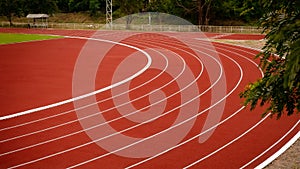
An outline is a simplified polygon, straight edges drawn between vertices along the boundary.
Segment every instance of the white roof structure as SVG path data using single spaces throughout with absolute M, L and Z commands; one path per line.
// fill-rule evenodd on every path
M 49 18 L 49 15 L 45 14 L 29 14 L 25 17 L 30 19 L 39 18 Z
M 47 28 L 48 26 L 48 21 L 49 15 L 45 14 L 29 14 L 25 17 L 28 19 L 28 28 Z M 30 21 L 31 20 L 33 21 Z

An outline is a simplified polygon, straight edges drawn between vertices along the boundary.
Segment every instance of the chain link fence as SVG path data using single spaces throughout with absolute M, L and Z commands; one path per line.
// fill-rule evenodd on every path
M 48 25 L 44 25 L 40 27 L 36 27 L 39 29 L 51 28 L 56 29 L 81 29 L 102 30 L 100 29 L 107 30 L 124 30 L 147 31 L 163 31 L 186 32 L 195 32 L 200 31 L 204 32 L 227 33 L 261 33 L 262 31 L 263 30 L 253 26 L 217 26 L 199 25 L 201 26 L 193 25 L 160 25 L 138 24 L 115 24 L 109 25 L 93 23 L 48 23 Z M 14 23 L 14 27 L 19 27 L 28 28 L 28 23 Z M 1 27 L 10 27 L 9 22 L 1 22 Z

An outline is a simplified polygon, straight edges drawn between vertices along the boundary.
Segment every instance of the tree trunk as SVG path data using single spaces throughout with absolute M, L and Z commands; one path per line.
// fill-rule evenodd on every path
M 12 14 L 8 14 L 7 17 L 8 20 L 11 28 L 13 25 L 12 18 Z
M 202 0 L 198 0 L 198 25 L 203 25 L 203 7 Z
M 209 25 L 209 19 L 210 21 L 209 14 L 212 0 L 210 0 L 208 4 L 206 9 L 205 20 L 205 25 Z

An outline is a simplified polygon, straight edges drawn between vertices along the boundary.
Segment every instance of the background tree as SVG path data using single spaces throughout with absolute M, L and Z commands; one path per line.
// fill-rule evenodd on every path
M 145 1 L 141 0 L 129 0 L 131 1 L 125 0 L 115 0 L 114 3 L 114 5 L 116 9 L 114 13 L 117 17 L 118 17 L 126 16 L 126 29 L 129 29 L 129 26 L 133 19 L 134 19 L 132 15 L 131 14 L 137 13 L 142 11 L 145 10 Z
M 11 27 L 13 24 L 12 20 L 13 16 L 18 16 L 19 18 L 22 14 L 23 1 L 21 0 L 0 0 L 0 15 L 5 16 L 9 22 Z
M 57 4 L 55 0 L 24 0 L 23 9 L 25 15 L 27 15 L 29 13 L 37 14 L 40 13 L 52 14 L 58 11 L 58 9 Z
M 69 0 L 69 8 L 70 12 L 74 12 L 87 11 L 89 8 L 89 0 Z
M 256 20 L 261 17 L 262 9 L 261 0 L 242 0 L 244 1 L 236 0 L 162 0 L 150 0 L 151 4 L 148 0 L 113 0 L 113 4 L 114 18 L 117 18 L 139 12 L 161 12 L 171 14 L 185 19 L 194 24 L 198 24 L 205 25 L 209 24 L 216 25 L 240 25 L 247 24 L 251 21 Z M 0 0 L 0 16 L 6 16 L 10 21 L 15 16 L 21 15 L 24 16 L 29 13 L 46 13 L 51 14 L 56 12 L 71 13 L 83 12 L 85 13 L 89 12 L 90 16 L 97 17 L 106 12 L 106 0 Z M 129 17 L 129 22 L 133 19 Z
M 203 18 L 205 9 L 204 8 L 206 7 L 207 1 L 205 0 L 188 1 L 182 0 L 176 0 L 176 4 L 180 7 L 184 9 L 184 13 L 187 14 L 191 14 L 193 16 L 197 16 L 197 23 L 198 25 L 202 25 L 204 24 L 204 20 Z
M 262 7 L 262 1 L 260 0 L 246 0 L 245 2 L 244 0 L 241 8 L 242 12 L 241 11 L 240 15 L 244 21 L 249 23 L 250 22 L 257 22 L 258 18 L 262 17 L 262 16 L 264 9 Z
M 56 0 L 59 11 L 64 13 L 77 12 L 89 12 L 90 16 L 97 16 L 101 13 L 105 13 L 106 8 L 106 0 Z
M 117 8 L 116 12 L 117 10 L 119 13 L 119 15 L 124 16 L 140 12 L 145 8 L 145 3 L 148 1 L 136 0 L 129 0 L 131 1 L 125 0 L 113 0 L 114 4 L 113 5 Z
M 244 92 L 240 94 L 241 97 L 246 98 L 245 105 L 250 105 L 253 110 L 257 104 L 262 106 L 268 103 L 268 107 L 264 115 L 269 112 L 276 114 L 279 119 L 285 112 L 290 115 L 296 112 L 299 113 L 300 107 L 300 60 L 300 0 L 286 0 L 276 1 L 262 0 L 262 3 L 265 10 L 263 16 L 260 21 L 260 25 L 264 28 L 264 32 L 267 33 L 266 37 L 267 41 L 262 52 L 256 57 L 260 57 L 260 64 L 265 74 L 263 78 L 255 82 L 248 85 Z
M 236 25 L 236 24 L 240 25 L 244 23 L 244 22 L 248 23 L 253 20 L 256 21 L 261 17 L 262 11 L 262 6 L 258 6 L 260 1 L 248 0 L 241 1 L 239 0 L 195 0 L 191 1 L 179 0 L 175 0 L 175 4 L 180 8 L 177 8 L 175 14 L 188 20 L 195 24 L 202 25 L 207 25 L 211 24 L 220 25 Z M 251 5 L 253 2 L 254 6 Z
M 147 3 L 147 11 L 150 12 L 160 12 L 164 13 L 173 14 L 174 12 L 175 7 L 174 0 L 151 0 L 150 4 L 148 0 L 146 3 Z
M 96 16 L 97 12 L 100 8 L 100 2 L 97 0 L 89 0 L 89 5 L 90 15 L 92 16 Z
M 69 0 L 57 0 L 57 2 L 56 0 L 59 11 L 65 13 L 70 12 L 69 7 Z

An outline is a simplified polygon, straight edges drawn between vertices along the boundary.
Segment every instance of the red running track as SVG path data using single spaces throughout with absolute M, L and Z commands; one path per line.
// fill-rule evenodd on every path
M 2 120 L 0 124 L 0 168 L 134 168 L 253 168 L 260 164 L 276 152 L 299 132 L 299 116 L 285 117 L 278 121 L 274 119 L 259 117 L 265 109 L 259 108 L 252 112 L 242 106 L 238 95 L 248 83 L 262 76 L 257 66 L 257 60 L 252 60 L 257 51 L 252 49 L 200 40 L 203 35 L 190 33 L 157 33 L 107 32 L 77 31 L 50 30 L 2 29 L 1 32 L 39 33 L 63 35 L 72 37 L 42 41 L 1 45 L 0 50 L 2 55 L 0 63 L 1 79 L 1 117 L 65 100 L 87 93 L 99 91 L 86 98 L 20 116 Z M 121 43 L 116 44 L 98 39 L 107 39 Z M 99 54 L 104 56 L 99 63 Z M 91 36 L 95 39 L 81 38 Z M 80 69 L 79 74 L 73 74 Z M 115 84 L 112 88 L 106 88 Z M 79 62 L 82 57 L 83 63 Z

